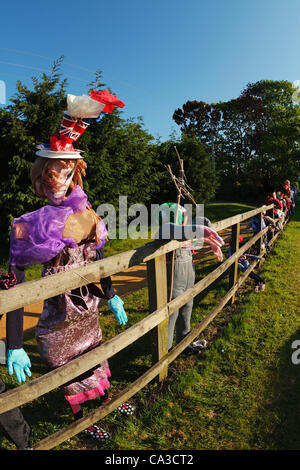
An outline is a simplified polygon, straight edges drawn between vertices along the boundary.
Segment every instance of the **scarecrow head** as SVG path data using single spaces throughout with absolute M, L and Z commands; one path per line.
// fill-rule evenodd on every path
M 98 118 L 102 111 L 111 113 L 115 106 L 121 107 L 125 104 L 114 95 L 105 90 L 99 92 L 94 90 L 88 95 L 77 96 L 68 94 L 67 97 L 68 109 L 64 113 L 59 131 L 54 134 L 50 137 L 50 144 L 44 144 L 38 145 L 37 158 L 34 163 L 31 170 L 31 180 L 35 192 L 39 197 L 47 199 L 50 204 L 56 205 L 60 205 L 67 195 L 78 185 L 82 187 L 82 176 L 85 176 L 85 170 L 87 165 L 82 156 L 83 151 L 73 147 L 73 143 L 79 139 L 85 130 L 89 127 L 90 123 Z

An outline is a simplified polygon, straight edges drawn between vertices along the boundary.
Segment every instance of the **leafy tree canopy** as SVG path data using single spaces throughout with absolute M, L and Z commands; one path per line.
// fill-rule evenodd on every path
M 271 185 L 279 187 L 285 179 L 298 181 L 300 173 L 299 148 L 300 136 L 300 107 L 293 102 L 294 85 L 287 81 L 262 80 L 255 83 L 249 83 L 237 98 L 224 102 L 208 104 L 201 101 L 189 101 L 175 111 L 173 118 L 180 127 L 182 135 L 193 136 L 200 142 L 209 145 L 216 161 L 216 166 L 221 182 L 218 193 L 220 197 L 227 197 L 259 199 L 264 195 L 266 188 Z

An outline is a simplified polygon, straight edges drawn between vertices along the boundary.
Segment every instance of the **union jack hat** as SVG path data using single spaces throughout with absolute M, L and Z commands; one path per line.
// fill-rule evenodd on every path
M 68 109 L 64 112 L 61 124 L 59 130 L 50 137 L 50 144 L 42 144 L 38 145 L 36 155 L 47 158 L 56 158 L 71 159 L 82 158 L 83 150 L 73 148 L 73 142 L 77 141 L 89 126 L 91 122 L 98 118 L 102 111 L 111 113 L 116 105 L 122 109 L 125 104 L 114 95 L 105 90 L 99 91 L 93 90 L 87 95 L 77 96 L 69 94 L 67 96 Z

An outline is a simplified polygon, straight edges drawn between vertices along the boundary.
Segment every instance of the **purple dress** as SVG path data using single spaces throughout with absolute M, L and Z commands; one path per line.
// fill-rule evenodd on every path
M 70 195 L 57 207 L 48 205 L 36 211 L 24 215 L 14 220 L 12 226 L 10 261 L 11 266 L 26 266 L 39 263 L 43 263 L 42 277 L 65 271 L 88 264 L 104 256 L 102 248 L 106 241 L 107 231 L 103 221 L 99 220 L 101 231 L 101 238 L 99 243 L 84 243 L 79 245 L 71 238 L 62 238 L 65 222 L 69 216 L 79 211 L 84 211 L 89 204 L 86 196 L 81 187 L 77 186 Z M 99 345 L 102 338 L 102 332 L 100 327 L 98 307 L 100 299 L 94 285 L 88 285 L 45 300 L 44 307 L 36 328 L 36 339 L 40 354 L 45 363 L 53 369 L 62 365 Z M 98 366 L 64 385 L 64 395 L 71 405 L 75 405 L 100 395 L 105 395 L 105 391 L 110 385 L 108 380 L 110 373 L 107 360 Z M 109 277 L 100 283 L 104 289 L 104 298 L 111 298 L 114 294 Z

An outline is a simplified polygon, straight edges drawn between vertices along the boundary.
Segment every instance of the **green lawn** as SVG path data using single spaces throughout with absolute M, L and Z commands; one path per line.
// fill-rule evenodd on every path
M 261 267 L 267 286 L 265 291 L 255 295 L 250 279 L 241 290 L 234 308 L 225 308 L 203 334 L 210 344 L 207 350 L 200 358 L 179 356 L 170 367 L 170 376 L 161 386 L 153 382 L 132 399 L 137 407 L 136 416 L 121 420 L 115 413 L 107 417 L 100 424 L 113 433 L 113 439 L 105 445 L 105 449 L 281 449 L 299 449 L 299 415 L 300 367 L 291 363 L 291 345 L 294 339 L 300 339 L 299 296 L 300 275 L 299 268 L 300 242 L 299 238 L 300 214 L 299 209 L 275 245 L 274 252 Z M 60 391 L 56 390 L 21 408 L 32 428 L 34 443 L 72 423 L 72 415 Z M 149 334 L 109 360 L 112 373 L 111 388 L 112 395 L 137 378 L 151 365 L 150 338 Z M 119 326 L 104 304 L 100 309 L 101 313 L 100 319 L 105 341 L 148 315 L 148 296 L 146 288 L 123 298 L 129 320 L 126 327 Z M 192 322 L 197 323 L 211 310 L 228 289 L 228 276 L 223 276 L 212 288 L 195 299 Z M 30 335 L 25 339 L 24 347 L 30 356 L 34 378 L 46 372 L 47 368 L 40 361 L 34 338 Z M 98 449 L 97 444 L 80 434 L 60 445 L 57 449 Z M 196 274 L 198 281 L 219 264 L 215 257 L 210 256 L 197 265 Z M 16 380 L 6 374 L 6 369 L 2 366 L 1 371 L 9 388 L 17 386 Z M 2 449 L 14 449 L 13 445 L 3 438 Z M 84 406 L 85 412 L 94 409 L 96 403 L 91 402 Z M 224 214 L 220 219 L 231 215 Z
M 224 202 L 220 202 L 216 201 L 206 204 L 205 203 L 204 214 L 207 218 L 214 222 L 246 212 L 252 210 L 256 207 L 262 206 L 262 203 L 258 203 L 257 205 L 242 203 Z
M 235 308 L 225 310 L 203 336 L 209 340 L 209 348 L 201 358 L 177 359 L 172 367 L 172 374 L 161 389 L 149 391 L 149 401 L 145 392 L 139 394 L 139 406 L 137 416 L 130 419 L 128 423 L 115 431 L 114 447 L 125 449 L 202 449 L 219 450 L 244 449 L 300 449 L 299 435 L 300 429 L 300 365 L 294 365 L 291 360 L 293 340 L 300 339 L 300 296 L 299 292 L 300 278 L 299 260 L 300 254 L 300 208 L 276 245 L 273 253 L 262 266 L 262 274 L 266 281 L 266 291 L 255 294 L 250 280 L 240 294 Z M 202 318 L 205 310 L 209 310 L 225 288 L 224 278 L 194 310 L 194 320 Z M 199 264 L 198 273 L 203 270 Z

